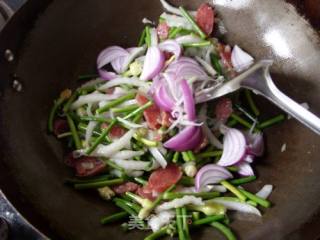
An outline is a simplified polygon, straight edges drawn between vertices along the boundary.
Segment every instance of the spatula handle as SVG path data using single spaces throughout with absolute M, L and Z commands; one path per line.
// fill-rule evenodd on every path
M 262 95 L 271 101 L 276 105 L 293 117 L 305 125 L 318 134 L 320 134 L 320 118 L 287 96 L 278 89 L 272 80 L 270 75 L 269 68 L 273 61 L 265 61 L 264 67 L 262 67 L 249 77 L 245 81 L 241 82 L 241 86 L 252 90 L 257 93 Z

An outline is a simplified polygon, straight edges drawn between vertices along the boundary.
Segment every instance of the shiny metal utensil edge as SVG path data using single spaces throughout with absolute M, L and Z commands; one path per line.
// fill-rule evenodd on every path
M 251 90 L 255 93 L 263 96 L 272 102 L 280 108 L 312 130 L 316 133 L 320 135 L 320 119 L 314 114 L 287 96 L 278 89 L 272 80 L 269 69 L 273 62 L 272 60 L 261 60 L 247 70 L 228 82 L 222 85 L 210 93 L 207 93 L 207 97 L 206 100 L 210 99 L 214 99 L 238 90 L 240 88 L 246 88 Z

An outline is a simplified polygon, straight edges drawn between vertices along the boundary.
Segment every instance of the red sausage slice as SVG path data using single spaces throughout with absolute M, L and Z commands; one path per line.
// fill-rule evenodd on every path
M 153 201 L 154 199 L 155 201 L 156 197 L 154 193 L 153 195 L 153 191 L 147 184 L 146 186 L 140 187 L 137 189 L 136 193 L 140 196 L 144 198 L 146 198 Z
M 232 101 L 228 98 L 221 98 L 218 102 L 215 108 L 215 114 L 218 120 L 223 121 L 225 121 L 229 118 L 233 111 L 232 105 Z
M 115 193 L 119 194 L 123 194 L 127 192 L 135 192 L 139 187 L 140 186 L 135 183 L 131 182 L 128 182 L 112 187 L 112 189 Z
M 159 107 L 154 104 L 152 105 L 144 111 L 144 117 L 147 122 L 149 128 L 153 130 L 159 129 L 161 126 L 161 113 Z M 144 96 L 140 94 L 137 94 L 136 99 L 139 104 L 139 105 L 143 105 L 147 103 L 149 100 Z
M 211 7 L 208 3 L 205 3 L 201 4 L 197 11 L 196 16 L 196 21 L 198 25 L 204 33 L 208 36 L 212 33 L 214 24 L 214 12 L 212 6 Z
M 163 192 L 168 188 L 179 181 L 182 175 L 181 169 L 176 165 L 175 164 L 171 164 L 166 167 L 167 168 L 162 169 L 158 169 L 153 172 L 149 177 L 148 186 L 157 192 Z
M 123 136 L 126 132 L 126 130 L 122 127 L 118 125 L 114 125 L 111 129 L 108 135 L 109 135 L 109 137 L 113 139 L 115 138 L 119 138 Z M 107 128 L 108 126 L 108 124 L 104 123 L 101 126 L 101 128 Z
M 97 174 L 102 172 L 105 168 L 105 163 L 102 161 L 94 157 L 82 157 L 78 159 L 77 159 L 74 165 L 75 166 L 76 174 L 77 176 L 81 177 L 92 176 L 97 175 Z
M 159 23 L 157 27 L 157 33 L 160 39 L 163 40 L 168 38 L 169 32 L 169 25 L 168 27 L 167 23 L 163 22 L 161 23 Z
M 60 134 L 64 133 L 68 131 L 69 131 L 69 126 L 67 122 L 67 120 L 63 119 L 59 119 L 61 118 L 54 120 L 53 129 L 54 133 L 57 137 Z

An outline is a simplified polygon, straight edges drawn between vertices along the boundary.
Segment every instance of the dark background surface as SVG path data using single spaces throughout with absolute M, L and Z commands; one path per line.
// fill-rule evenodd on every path
M 297 6 L 299 12 L 304 15 L 306 16 L 306 18 L 310 20 L 311 24 L 319 30 L 320 30 L 320 0 L 287 0 L 287 2 L 289 2 Z
M 320 0 L 286 0 L 286 1 L 291 3 L 296 6 L 298 10 L 301 14 L 306 16 L 306 18 L 310 21 L 313 26 L 320 30 Z M 5 0 L 10 6 L 13 10 L 17 10 L 23 3 L 27 1 L 28 0 Z

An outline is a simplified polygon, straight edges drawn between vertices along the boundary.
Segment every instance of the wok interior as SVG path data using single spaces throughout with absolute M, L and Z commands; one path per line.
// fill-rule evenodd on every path
M 113 204 L 101 200 L 95 193 L 79 192 L 62 184 L 64 178 L 72 176 L 72 172 L 63 163 L 63 151 L 60 143 L 52 136 L 46 134 L 46 124 L 48 113 L 53 101 L 62 89 L 78 86 L 77 75 L 95 72 L 95 59 L 100 50 L 110 45 L 132 46 L 136 44 L 143 26 L 141 20 L 144 16 L 156 21 L 162 10 L 158 0 L 110 1 L 97 0 L 83 1 L 70 0 L 68 1 L 54 1 L 39 18 L 27 38 L 21 51 L 16 73 L 23 84 L 23 91 L 18 93 L 9 88 L 5 91 L 2 111 L 4 119 L 2 133 L 5 138 L 5 148 L 1 150 L 2 161 L 9 170 L 10 184 L 6 179 L 6 186 L 18 186 L 18 194 L 9 195 L 20 197 L 10 199 L 19 206 L 26 205 L 28 209 L 18 208 L 33 222 L 45 225 L 61 239 L 121 239 L 127 237 L 131 239 L 141 239 L 145 234 L 139 231 L 124 233 L 119 224 L 100 226 L 99 219 L 103 216 L 115 211 Z M 268 182 L 276 187 L 270 199 L 275 205 L 264 213 L 260 220 L 242 217 L 232 223 L 232 227 L 242 239 L 281 239 L 287 236 L 298 236 L 300 227 L 309 220 L 319 207 L 320 187 L 316 178 L 320 172 L 318 136 L 291 119 L 266 131 L 267 153 L 265 157 L 256 161 L 255 169 L 260 179 L 249 187 L 254 192 Z M 301 102 L 306 101 L 319 115 L 319 71 L 316 67 L 319 63 L 319 49 L 311 35 L 302 35 L 308 31 L 305 24 L 293 11 L 285 17 L 286 5 L 278 1 L 248 1 L 249 7 L 237 9 L 228 1 L 216 1 L 219 15 L 223 17 L 228 30 L 227 40 L 233 43 L 237 43 L 258 58 L 265 56 L 276 59 L 276 64 L 273 70 L 275 81 L 284 92 Z M 265 100 L 258 98 L 259 104 L 265 118 L 274 115 L 280 111 Z M 224 239 L 216 232 L 209 227 L 193 234 L 198 239 Z M 290 53 L 286 56 L 280 55 L 272 44 L 272 37 L 282 39 L 285 44 L 281 48 L 287 48 Z M 173 1 L 176 5 L 183 4 L 187 7 L 195 8 L 203 1 Z M 263 36 L 265 29 L 279 31 L 280 37 L 276 34 L 269 39 Z M 286 21 L 296 21 L 296 27 L 289 27 L 278 22 L 281 17 Z M 298 40 L 290 39 L 291 33 L 300 28 L 302 37 Z M 286 142 L 287 150 L 281 154 L 280 148 Z M 276 9 L 272 4 L 280 4 L 280 9 Z M 308 59 L 304 58 L 307 50 L 310 52 Z

